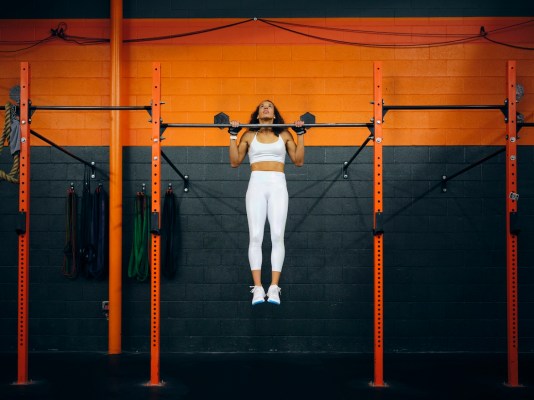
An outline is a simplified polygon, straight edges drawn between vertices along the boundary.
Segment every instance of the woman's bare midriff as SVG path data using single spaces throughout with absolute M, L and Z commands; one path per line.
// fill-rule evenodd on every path
M 284 164 L 279 162 L 273 161 L 262 161 L 251 164 L 251 170 L 254 171 L 267 171 L 284 172 Z

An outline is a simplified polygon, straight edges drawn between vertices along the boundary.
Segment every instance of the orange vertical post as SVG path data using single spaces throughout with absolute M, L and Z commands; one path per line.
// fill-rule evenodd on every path
M 385 387 L 383 377 L 383 249 L 383 234 L 382 223 L 383 201 L 383 154 L 382 144 L 383 140 L 382 131 L 383 105 L 382 96 L 382 62 L 374 62 L 374 99 L 373 106 L 374 128 L 374 226 L 373 235 L 374 233 L 374 377 L 373 386 L 378 387 Z
M 110 163 L 110 181 L 109 240 L 109 310 L 108 333 L 108 354 L 121 354 L 122 326 L 122 201 L 122 139 L 121 134 L 120 111 L 111 111 Z M 110 42 L 111 56 L 111 98 L 112 106 L 119 106 L 121 97 L 121 73 L 120 73 L 122 41 L 122 0 L 111 0 L 111 38 Z
M 508 361 L 508 386 L 519 387 L 518 376 L 518 254 L 518 245 L 517 234 L 511 225 L 511 220 L 517 211 L 517 145 L 516 96 L 516 61 L 507 61 L 507 98 L 506 147 L 506 242 L 507 254 L 506 258 L 507 284 L 507 339 Z
M 19 195 L 19 211 L 21 222 L 17 230 L 18 234 L 18 327 L 18 342 L 17 346 L 18 356 L 18 365 L 17 384 L 28 384 L 28 351 L 29 291 L 29 271 L 30 229 L 30 135 L 30 67 L 28 62 L 22 62 L 20 66 L 20 123 L 21 131 L 20 142 Z
M 152 102 L 152 165 L 151 169 L 152 191 L 152 200 L 151 211 L 152 215 L 151 238 L 151 255 L 150 259 L 151 271 L 151 334 L 150 338 L 151 360 L 151 368 L 150 385 L 161 385 L 160 374 L 160 238 L 159 234 L 160 222 L 160 193 L 161 179 L 160 175 L 161 165 L 161 150 L 160 139 L 161 117 L 161 67 L 160 63 L 153 63 Z

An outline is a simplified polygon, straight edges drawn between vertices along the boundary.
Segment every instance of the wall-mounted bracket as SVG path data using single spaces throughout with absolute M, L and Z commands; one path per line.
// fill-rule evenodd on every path
M 162 150 L 161 152 L 161 156 L 182 179 L 184 183 L 184 192 L 187 193 L 189 192 L 189 176 L 187 175 L 182 174 L 178 169 L 166 155 Z

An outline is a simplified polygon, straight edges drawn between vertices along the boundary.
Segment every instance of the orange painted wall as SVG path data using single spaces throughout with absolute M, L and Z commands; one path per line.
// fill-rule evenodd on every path
M 154 60 L 162 63 L 163 122 L 212 122 L 214 114 L 223 111 L 244 123 L 259 101 L 269 97 L 277 104 L 287 122 L 291 122 L 307 111 L 314 113 L 318 122 L 369 122 L 371 115 L 373 61 L 384 61 L 384 101 L 390 105 L 439 104 L 503 104 L 505 97 L 505 66 L 508 59 L 517 60 L 518 82 L 524 84 L 526 95 L 518 108 L 530 123 L 534 120 L 534 52 L 495 45 L 481 39 L 472 42 L 447 46 L 410 49 L 380 48 L 331 44 L 277 29 L 258 21 L 252 21 L 235 27 L 210 33 L 156 42 L 124 44 L 124 82 L 126 105 L 146 105 L 150 103 L 151 65 Z M 82 46 L 57 39 L 24 51 L 0 53 L 0 102 L 7 103 L 9 88 L 18 83 L 20 61 L 30 61 L 32 72 L 31 98 L 34 105 L 110 105 L 110 81 L 109 44 Z M 384 133 L 385 145 L 504 145 L 504 117 L 499 111 L 399 111 L 387 113 Z M 526 21 L 518 18 L 478 18 L 400 19 L 320 19 L 286 20 L 310 25 L 411 33 L 478 33 L 481 25 L 489 30 Z M 31 127 L 61 145 L 76 146 L 105 146 L 109 144 L 110 112 L 36 111 Z M 124 39 L 159 36 L 199 30 L 236 21 L 235 20 L 125 20 Z M 14 50 L 25 46 L 6 43 L 12 41 L 43 39 L 61 20 L 0 20 L 0 50 Z M 227 132 L 212 128 L 198 129 L 167 129 L 165 146 L 223 146 L 228 144 Z M 312 129 L 306 137 L 307 145 L 326 146 L 359 145 L 369 133 L 364 129 Z M 149 145 L 150 131 L 147 112 L 135 111 L 124 117 L 124 145 Z M 109 38 L 109 22 L 104 20 L 67 20 L 68 35 Z M 534 28 L 532 24 L 521 30 L 504 32 L 494 37 L 501 41 L 534 48 Z M 309 30 L 305 32 L 339 39 L 378 43 L 376 35 L 354 36 L 346 32 Z M 534 144 L 534 133 L 531 128 L 524 128 L 520 144 Z M 411 37 L 413 44 L 431 40 Z M 37 139 L 33 139 L 33 145 L 43 144 Z

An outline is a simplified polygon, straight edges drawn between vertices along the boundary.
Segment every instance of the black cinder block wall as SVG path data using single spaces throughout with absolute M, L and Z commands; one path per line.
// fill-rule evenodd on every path
M 249 288 L 251 281 L 247 258 L 248 233 L 244 201 L 250 171 L 247 164 L 232 170 L 225 147 L 165 148 L 165 152 L 181 172 L 190 176 L 190 191 L 184 194 L 181 179 L 166 163 L 162 165 L 162 189 L 172 182 L 179 210 L 176 244 L 177 275 L 172 279 L 162 278 L 161 294 L 162 352 L 372 352 L 373 269 L 372 232 L 372 147 L 366 148 L 349 168 L 349 179 L 341 178 L 341 165 L 355 153 L 355 147 L 307 147 L 305 167 L 298 168 L 288 163 L 286 170 L 290 200 L 286 237 L 286 260 L 282 276 L 282 306 L 264 304 L 251 308 Z M 440 179 L 495 151 L 497 147 L 413 147 L 384 147 L 384 343 L 386 352 L 506 352 L 505 169 L 503 153 L 449 182 L 443 194 Z M 102 302 L 108 299 L 107 281 L 70 280 L 62 276 L 63 249 L 65 241 L 65 197 L 71 181 L 81 195 L 84 167 L 51 147 L 33 147 L 32 151 L 30 261 L 30 350 L 107 351 L 107 321 L 101 310 Z M 150 149 L 141 147 L 124 148 L 123 305 L 123 349 L 128 352 L 149 350 L 149 283 L 132 280 L 126 274 L 133 236 L 134 195 L 145 182 L 150 187 Z M 519 146 L 519 211 L 521 232 L 519 238 L 519 350 L 525 352 L 534 351 L 534 227 L 534 147 Z M 0 252 L 0 351 L 16 350 L 17 284 L 17 235 L 18 185 L 0 183 Z M 98 165 L 99 169 L 92 189 L 101 181 L 107 190 L 108 148 L 68 148 L 71 152 Z M 264 283 L 269 283 L 270 241 L 267 228 L 264 243 Z M 10 169 L 10 156 L 1 154 L 0 169 Z

